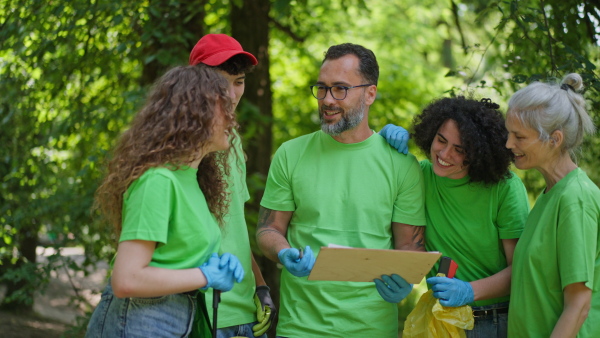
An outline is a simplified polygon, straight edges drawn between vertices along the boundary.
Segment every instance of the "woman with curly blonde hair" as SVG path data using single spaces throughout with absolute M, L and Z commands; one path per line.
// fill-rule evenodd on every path
M 229 171 L 227 160 L 230 136 L 236 125 L 227 82 L 217 71 L 201 66 L 174 67 L 158 80 L 141 111 L 134 118 L 130 127 L 120 138 L 108 167 L 108 173 L 96 194 L 96 206 L 114 226 L 119 241 L 111 278 L 89 323 L 87 337 L 145 336 L 150 337 L 184 337 L 190 334 L 196 308 L 195 291 L 210 288 L 227 291 L 243 279 L 244 271 L 236 257 L 228 253 L 218 256 L 221 237 L 219 224 L 227 210 L 227 185 L 225 176 Z

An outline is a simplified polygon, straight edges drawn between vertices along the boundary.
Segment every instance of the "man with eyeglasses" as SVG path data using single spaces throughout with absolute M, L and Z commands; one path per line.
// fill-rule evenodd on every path
M 332 244 L 354 247 L 380 249 L 424 250 L 424 196 L 421 170 L 414 156 L 398 153 L 379 135 L 369 128 L 368 119 L 369 107 L 375 102 L 379 69 L 374 53 L 359 45 L 347 43 L 330 47 L 325 56 L 316 84 L 310 87 L 318 102 L 321 130 L 286 142 L 278 149 L 272 161 L 259 215 L 257 241 L 264 255 L 286 267 L 282 270 L 280 296 L 280 313 L 277 335 L 281 337 L 398 337 L 397 303 L 409 294 L 413 287 L 399 276 L 382 276 L 377 285 L 373 283 L 314 281 L 307 280 L 320 248 Z

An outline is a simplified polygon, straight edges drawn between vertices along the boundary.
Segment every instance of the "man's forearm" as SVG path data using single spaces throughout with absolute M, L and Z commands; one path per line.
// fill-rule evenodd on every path
M 290 246 L 288 242 L 284 236 L 277 230 L 267 226 L 262 227 L 258 227 L 256 235 L 257 243 L 259 247 L 265 256 L 275 262 L 279 262 L 278 255 L 279 251 L 285 248 L 289 248 Z
M 289 248 L 290 246 L 285 236 L 285 230 L 287 230 L 287 223 L 291 216 L 291 212 L 281 212 L 261 207 L 259 213 L 259 217 L 256 235 L 257 244 L 265 256 L 275 262 L 279 262 L 278 255 L 279 251 L 284 248 Z

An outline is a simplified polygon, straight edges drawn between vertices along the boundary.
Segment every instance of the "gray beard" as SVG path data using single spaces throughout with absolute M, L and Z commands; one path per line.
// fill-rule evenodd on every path
M 323 116 L 325 112 L 320 112 L 319 116 L 321 123 L 321 128 L 323 132 L 331 136 L 337 136 L 344 132 L 355 128 L 362 122 L 366 108 L 365 100 L 361 99 L 358 107 L 346 110 L 344 114 L 340 120 L 334 124 L 330 124 L 324 121 Z

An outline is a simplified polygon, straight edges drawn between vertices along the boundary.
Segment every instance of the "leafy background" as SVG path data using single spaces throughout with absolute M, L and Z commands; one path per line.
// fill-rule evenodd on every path
M 272 153 L 284 141 L 317 130 L 316 100 L 312 98 L 307 87 L 315 81 L 324 51 L 331 45 L 346 42 L 360 43 L 376 52 L 381 70 L 377 101 L 371 108 L 370 125 L 377 131 L 389 122 L 410 127 L 413 116 L 433 98 L 469 93 L 479 97 L 490 97 L 506 110 L 506 102 L 513 92 L 535 80 L 558 81 L 569 72 L 580 72 L 587 87 L 585 94 L 596 125 L 600 125 L 599 81 L 596 68 L 599 64 L 600 4 L 596 1 L 550 0 L 543 1 L 431 0 L 386 1 L 382 0 L 180 0 L 120 2 L 101 0 L 2 0 L 0 6 L 0 283 L 7 287 L 0 308 L 26 314 L 32 311 L 33 293 L 45 287 L 53 271 L 65 265 L 83 273 L 113 256 L 116 240 L 109 229 L 89 210 L 109 151 L 143 101 L 152 82 L 170 67 L 186 63 L 189 51 L 201 36 L 208 33 L 230 33 L 261 61 L 248 77 L 245 96 L 237 111 L 248 159 L 248 183 L 252 197 L 246 208 L 248 227 L 253 241 L 259 203 Z M 577 160 L 595 182 L 600 183 L 600 137 L 588 138 Z M 267 259 L 251 243 L 268 282 L 277 293 L 279 269 Z M 518 172 L 526 184 L 532 204 L 544 185 L 542 177 L 534 171 Z M 85 249 L 85 260 L 79 265 L 61 256 L 60 247 L 77 246 Z M 42 263 L 36 260 L 36 247 L 55 247 L 58 253 Z M 419 293 L 401 303 L 400 321 L 411 309 Z M 81 298 L 74 300 L 87 309 L 78 324 L 82 328 L 93 306 Z M 423 157 L 412 144 L 410 150 Z

